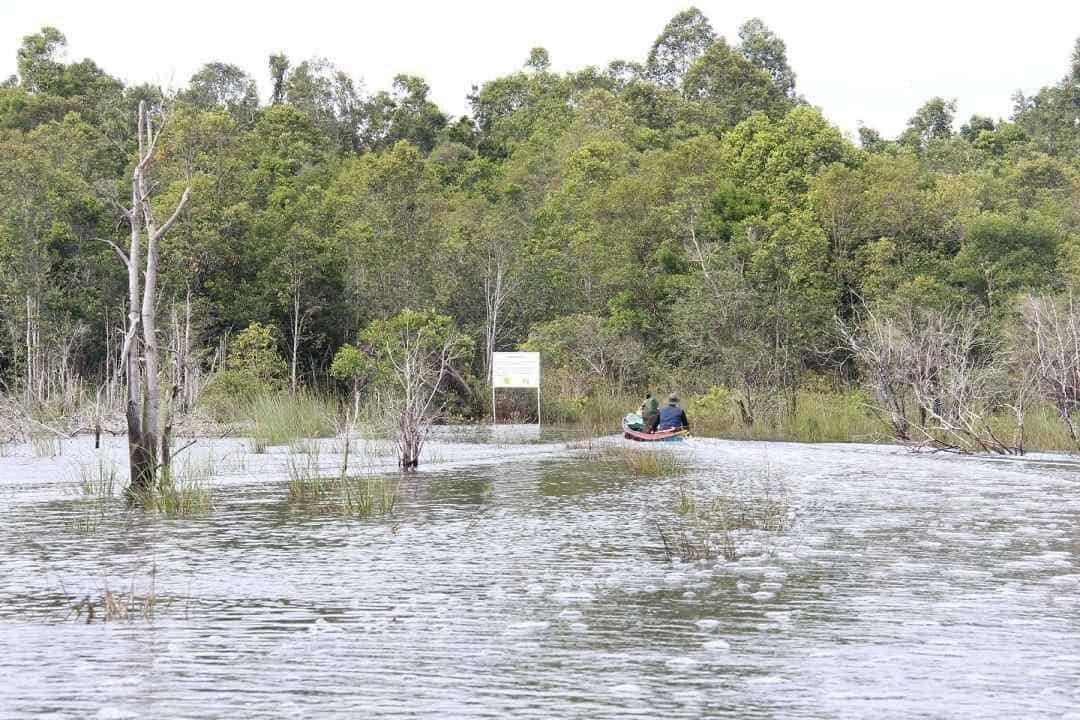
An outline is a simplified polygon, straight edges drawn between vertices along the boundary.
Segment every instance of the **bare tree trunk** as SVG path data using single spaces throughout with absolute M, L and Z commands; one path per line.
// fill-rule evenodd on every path
M 292 308 L 293 312 L 290 381 L 291 392 L 295 395 L 297 388 L 297 362 L 301 320 L 300 319 L 300 291 L 298 283 L 294 288 Z
M 32 310 L 32 299 L 29 293 L 26 296 L 26 359 L 25 380 L 26 386 L 25 390 L 26 394 L 26 401 L 28 406 L 33 404 L 34 400 L 35 387 L 34 364 L 33 331 L 33 326 L 34 322 Z
M 167 471 L 170 459 L 168 434 L 170 427 L 165 428 L 166 437 L 159 441 L 158 412 L 158 351 L 156 318 L 157 312 L 157 279 L 158 241 L 169 228 L 186 205 L 190 188 L 185 190 L 174 212 L 164 224 L 158 227 L 153 216 L 147 172 L 157 137 L 146 111 L 145 102 L 140 102 L 138 113 L 139 155 L 132 177 L 132 208 L 120 208 L 131 226 L 131 241 L 128 256 L 114 246 L 127 268 L 129 279 L 129 301 L 128 324 L 122 355 L 126 360 L 128 383 L 128 396 L 126 412 L 129 436 L 130 495 L 136 496 L 151 489 L 159 466 Z M 147 238 L 145 272 L 145 284 L 140 294 L 140 244 L 143 229 Z M 142 366 L 138 361 L 142 349 Z M 141 339 L 138 331 L 141 323 Z
M 182 349 L 181 379 L 182 393 L 182 410 L 186 413 L 190 411 L 196 399 L 194 394 L 196 390 L 192 369 L 191 352 L 191 320 L 192 316 L 191 305 L 191 297 L 192 293 L 190 285 L 186 288 L 185 305 L 185 316 Z

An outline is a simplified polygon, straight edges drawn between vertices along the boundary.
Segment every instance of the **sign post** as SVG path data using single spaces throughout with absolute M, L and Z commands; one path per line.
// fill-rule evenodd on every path
M 493 425 L 497 424 L 496 405 L 496 388 L 535 388 L 537 395 L 537 424 L 541 425 L 540 416 L 541 407 L 540 388 L 541 371 L 539 352 L 492 352 L 491 374 Z

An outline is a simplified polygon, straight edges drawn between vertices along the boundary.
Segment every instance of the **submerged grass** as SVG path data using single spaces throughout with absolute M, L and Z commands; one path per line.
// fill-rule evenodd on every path
M 216 472 L 211 462 L 198 466 L 187 465 L 180 470 L 160 474 L 156 487 L 135 495 L 135 501 L 146 509 L 169 518 L 186 518 L 213 511 L 213 496 L 210 480 Z
M 212 456 L 198 462 L 193 462 L 161 472 L 154 486 L 146 491 L 125 495 L 129 503 L 170 518 L 185 518 L 211 511 L 213 507 L 212 479 L 217 473 L 217 464 Z M 114 461 L 99 457 L 95 462 L 77 466 L 74 473 L 79 492 L 85 503 L 82 515 L 69 524 L 70 529 L 82 533 L 94 532 L 112 500 L 118 499 L 127 483 L 127 474 Z
M 115 463 L 102 457 L 97 457 L 94 462 L 77 464 L 71 471 L 72 479 L 80 499 L 77 516 L 66 522 L 67 529 L 75 533 L 86 535 L 95 533 L 110 508 L 110 504 L 117 496 L 126 478 Z
M 727 560 L 734 560 L 738 554 L 736 541 L 739 531 L 756 531 L 777 532 L 789 529 L 794 517 L 790 501 L 790 494 L 783 478 L 768 469 L 751 478 L 742 477 L 731 481 L 721 480 L 719 490 L 704 493 L 696 486 L 686 483 L 680 485 L 673 500 L 670 517 L 657 521 L 657 528 L 668 559 L 678 558 L 684 561 L 710 560 L 722 557 Z
M 318 514 L 329 514 L 357 518 L 383 517 L 394 512 L 399 496 L 399 479 L 361 474 L 350 474 L 345 461 L 330 474 L 324 474 L 317 452 L 303 457 L 290 456 L 288 467 L 289 476 L 288 491 L 290 504 L 303 511 Z
M 80 493 L 84 499 L 109 499 L 115 497 L 117 490 L 121 487 L 123 480 L 120 469 L 114 462 L 98 457 L 94 463 L 86 463 L 78 465 L 75 470 Z
M 399 495 L 399 483 L 398 479 L 373 476 L 369 477 L 354 477 L 339 478 L 338 485 L 341 498 L 341 514 L 352 517 L 381 517 L 392 513 L 397 503 Z
M 596 439 L 587 439 L 569 443 L 568 448 L 579 452 L 577 456 L 581 465 L 614 468 L 625 474 L 640 477 L 671 477 L 683 475 L 687 470 L 686 461 L 672 450 L 653 449 L 646 447 L 633 446 Z
M 94 621 L 128 623 L 138 620 L 151 621 L 158 604 L 158 598 L 156 592 L 156 567 L 151 571 L 148 588 L 138 592 L 133 578 L 127 592 L 115 592 L 110 589 L 108 581 L 104 580 L 100 598 L 88 594 L 72 606 L 69 617 L 73 617 L 75 621 L 90 624 Z
M 34 456 L 42 458 L 47 457 L 54 457 L 62 453 L 62 441 L 57 435 L 51 432 L 38 431 L 30 432 L 30 444 Z
M 873 400 L 863 390 L 846 388 L 806 388 L 783 396 L 773 391 L 763 390 L 753 398 L 752 421 L 740 411 L 739 401 L 747 401 L 742 394 L 720 386 L 701 393 L 686 393 L 682 403 L 689 417 L 694 435 L 739 440 L 762 441 L 895 443 L 896 439 L 874 406 Z M 1014 413 L 1003 408 L 986 412 L 987 422 L 997 437 L 1022 445 L 1027 451 L 1080 452 L 1080 445 L 1054 408 L 1045 402 L 1029 402 L 1021 429 Z M 626 394 L 603 392 L 592 398 L 548 399 L 552 407 L 545 420 L 570 423 L 581 434 L 608 435 L 616 431 L 623 414 L 638 407 L 641 398 Z
M 773 395 L 757 399 L 753 421 L 748 423 L 740 412 L 738 402 L 742 397 L 724 388 L 713 388 L 707 392 L 685 394 L 683 402 L 695 435 L 730 439 L 811 442 L 888 442 L 892 440 L 886 428 L 874 414 L 862 392 L 843 390 L 831 391 L 801 390 L 786 399 Z M 627 412 L 636 411 L 641 401 L 640 397 L 623 393 L 604 393 L 587 400 L 583 398 L 552 400 L 553 409 L 544 417 L 547 421 L 568 423 L 582 431 L 607 435 L 618 429 L 621 419 Z

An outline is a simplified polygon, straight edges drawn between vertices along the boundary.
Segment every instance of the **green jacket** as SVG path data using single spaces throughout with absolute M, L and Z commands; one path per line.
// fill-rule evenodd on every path
M 644 417 L 658 412 L 658 402 L 655 397 L 649 397 L 644 400 L 641 406 L 641 415 Z

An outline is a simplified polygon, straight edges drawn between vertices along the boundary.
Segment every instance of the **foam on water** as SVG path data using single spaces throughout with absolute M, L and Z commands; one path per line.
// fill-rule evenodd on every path
M 400 503 L 392 518 L 364 521 L 297 513 L 287 504 L 287 470 L 291 452 L 318 449 L 320 465 L 330 472 L 339 460 L 333 440 L 251 454 L 240 440 L 202 441 L 186 453 L 191 463 L 212 456 L 225 471 L 215 481 L 215 511 L 207 516 L 171 521 L 112 506 L 89 534 L 75 529 L 87 506 L 77 495 L 77 466 L 99 462 L 87 439 L 65 442 L 58 458 L 35 458 L 26 447 L 0 456 L 0 715 L 7 717 L 287 716 L 474 717 L 1068 717 L 1080 703 L 1080 463 L 1055 455 L 1011 460 L 918 455 L 888 447 L 693 440 L 666 450 L 679 453 L 699 487 L 768 472 L 785 477 L 793 526 L 784 532 L 737 531 L 735 561 L 668 562 L 655 523 L 673 505 L 678 479 L 638 480 L 575 462 L 575 449 L 524 429 L 506 427 L 465 433 L 442 432 L 426 451 L 427 467 L 403 483 Z M 152 567 L 158 604 L 153 620 L 116 624 L 74 622 L 72 607 L 82 596 L 149 586 Z M 375 474 L 393 471 L 383 448 L 353 448 Z M 124 462 L 124 444 L 111 441 L 100 453 L 103 462 Z

